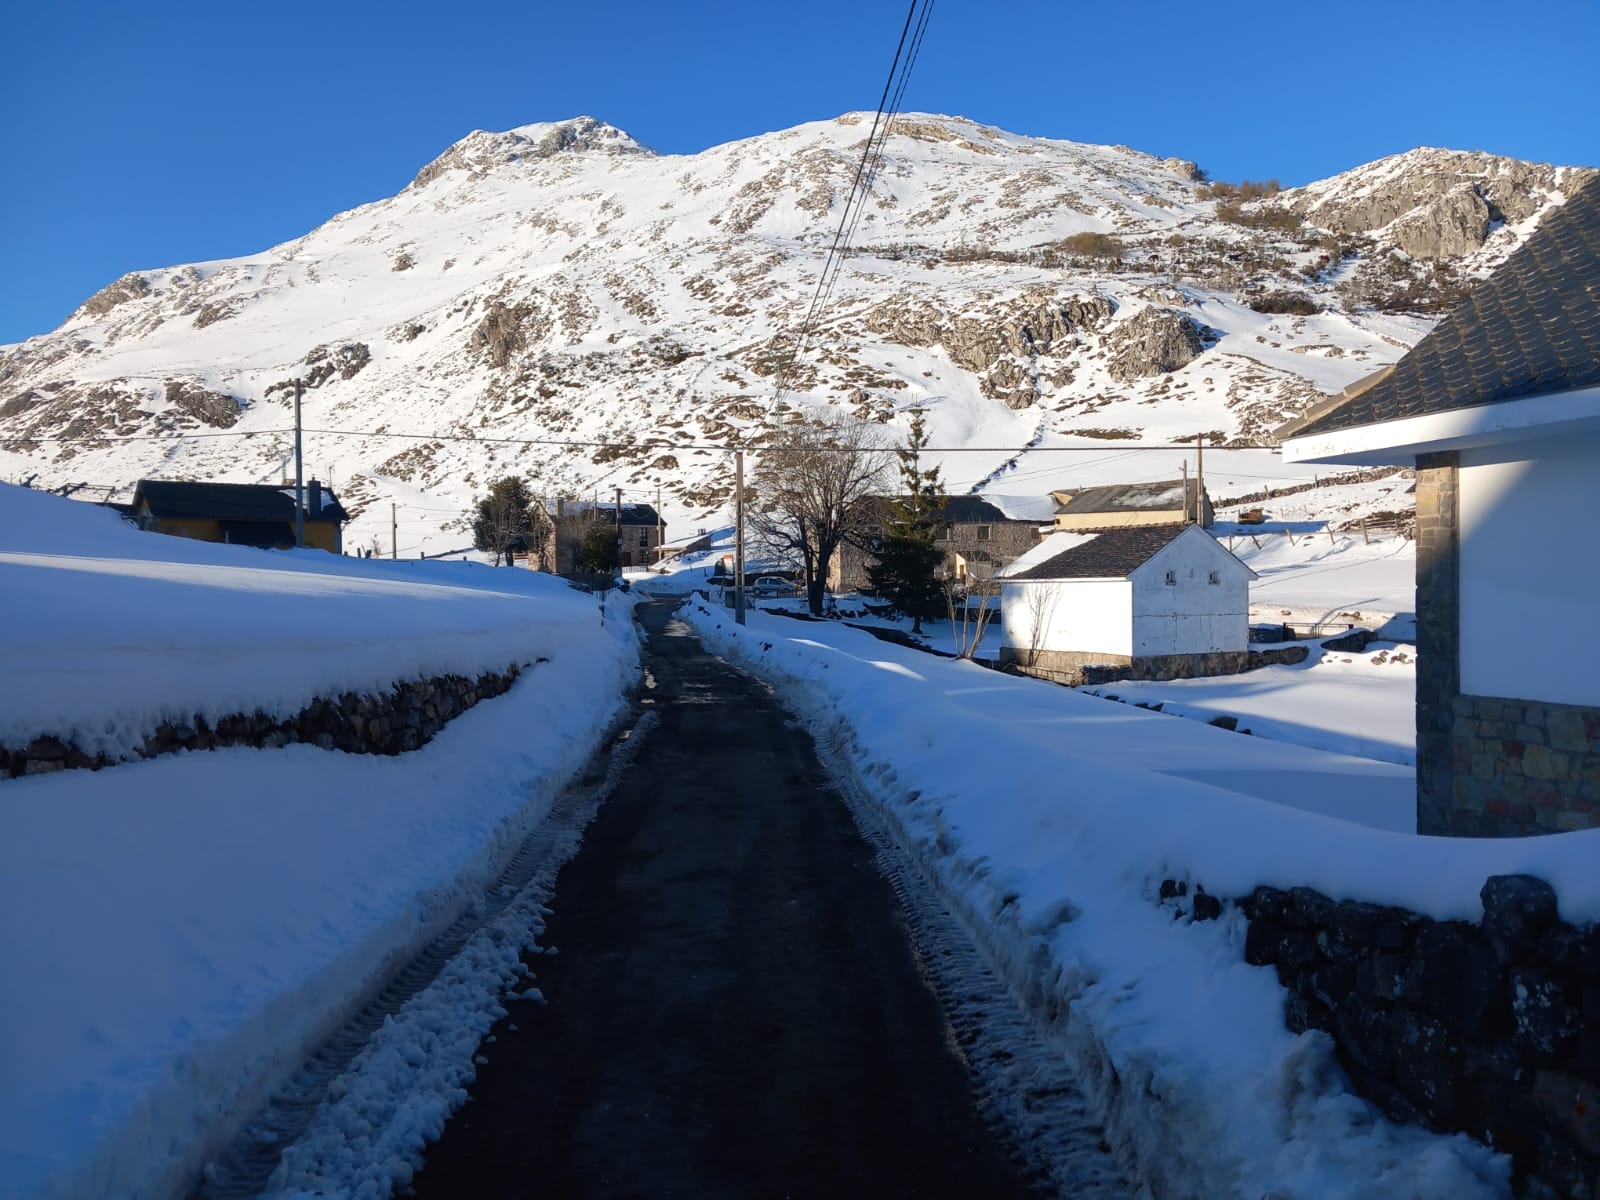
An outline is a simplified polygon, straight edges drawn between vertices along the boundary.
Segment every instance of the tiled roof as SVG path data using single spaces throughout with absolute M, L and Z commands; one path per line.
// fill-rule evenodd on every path
M 135 506 L 142 500 L 156 517 L 180 519 L 184 518 L 241 521 L 294 521 L 293 485 L 238 484 L 141 479 L 136 487 Z M 308 519 L 345 521 L 348 517 L 329 488 L 322 486 L 322 510 L 314 516 L 307 511 Z
M 1144 483 L 1107 485 L 1071 492 L 1072 499 L 1057 511 L 1069 515 L 1172 510 L 1183 511 L 1186 494 L 1192 508 L 1197 480 L 1192 478 L 1187 481 L 1187 493 L 1184 479 Z
M 1039 580 L 1081 578 L 1125 578 L 1190 527 L 1176 524 L 1171 525 L 1120 528 L 1089 535 L 1053 534 L 1046 538 L 1043 547 L 1048 548 L 1055 538 L 1071 538 L 1073 544 L 1067 549 L 1005 578 L 1009 580 Z
M 1357 384 L 1278 431 L 1279 438 L 1301 437 L 1424 414 L 1554 392 L 1600 385 L 1600 179 L 1598 175 L 1549 214 L 1502 266 L 1471 292 L 1394 366 Z
M 590 501 L 564 501 L 564 515 L 570 517 L 577 516 L 592 512 L 601 523 L 617 523 L 616 508 L 615 504 L 595 504 Z M 620 524 L 629 526 L 658 525 L 658 514 L 656 509 L 648 503 L 622 504 Z

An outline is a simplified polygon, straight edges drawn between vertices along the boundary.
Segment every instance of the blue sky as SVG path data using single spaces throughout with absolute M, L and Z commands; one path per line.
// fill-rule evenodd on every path
M 336 212 L 399 191 L 422 165 L 464 133 L 591 113 L 663 152 L 683 152 L 876 104 L 906 9 L 902 0 L 813 0 L 804 6 L 710 0 L 586 3 L 300 2 L 113 3 L 13 0 L 6 6 L 7 71 L 0 73 L 0 122 L 7 160 L 0 185 L 0 344 L 50 330 L 91 293 L 125 271 L 250 253 L 306 232 Z M 1193 159 L 1219 179 L 1275 177 L 1294 185 L 1422 144 L 1477 149 L 1554 163 L 1600 165 L 1600 5 L 1593 0 L 1534 0 L 1517 6 L 1466 0 L 1352 0 L 1338 7 L 1214 0 L 1210 5 L 1124 2 L 1096 8 L 1039 0 L 945 0 L 936 7 L 905 107 L 958 114 L 1023 133 L 1109 143 Z

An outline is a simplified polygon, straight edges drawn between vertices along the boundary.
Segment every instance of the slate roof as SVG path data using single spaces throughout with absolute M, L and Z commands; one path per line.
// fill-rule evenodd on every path
M 1179 511 L 1184 509 L 1185 482 L 1182 478 L 1158 482 L 1108 485 L 1075 491 L 1068 490 L 1073 498 L 1056 511 L 1070 515 L 1168 510 Z M 1192 478 L 1187 481 L 1187 497 L 1192 507 L 1197 481 Z
M 1015 574 L 1006 575 L 1005 580 L 1046 580 L 1080 578 L 1125 578 L 1190 527 L 1183 525 L 1162 525 L 1113 529 L 1093 534 L 1053 534 L 1044 542 L 1047 547 L 1054 538 L 1073 538 L 1074 544 L 1069 548 Z
M 656 509 L 648 503 L 622 504 L 620 523 L 625 526 L 657 526 L 659 517 Z M 603 523 L 615 523 L 617 519 L 615 504 L 595 504 L 591 502 L 569 500 L 564 502 L 565 516 L 570 517 L 593 512 Z
M 215 519 L 221 521 L 287 521 L 293 523 L 295 512 L 292 485 L 240 484 L 155 480 L 140 480 L 133 500 L 135 508 L 143 501 L 154 515 L 161 518 Z M 307 512 L 307 519 L 345 521 L 348 516 L 326 485 L 321 488 L 322 506 L 320 513 L 313 515 Z
M 1353 385 L 1340 395 L 1277 430 L 1280 438 L 1298 437 L 1540 394 L 1600 385 L 1600 179 L 1598 175 L 1547 217 L 1501 267 L 1469 293 L 1444 319 L 1392 367 Z
M 1002 509 L 981 497 L 972 495 L 949 496 L 939 517 L 939 522 L 951 524 L 1004 523 L 1011 522 L 1034 525 L 1037 521 L 1023 521 L 1009 515 Z M 874 496 L 870 498 L 870 502 L 883 518 L 887 518 L 890 504 L 897 499 L 903 501 L 909 497 Z

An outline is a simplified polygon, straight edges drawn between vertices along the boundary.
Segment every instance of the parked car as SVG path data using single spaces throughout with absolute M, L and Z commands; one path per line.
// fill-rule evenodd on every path
M 794 588 L 790 582 L 779 577 L 767 576 L 756 579 L 749 589 L 755 597 L 769 598 L 791 596 Z

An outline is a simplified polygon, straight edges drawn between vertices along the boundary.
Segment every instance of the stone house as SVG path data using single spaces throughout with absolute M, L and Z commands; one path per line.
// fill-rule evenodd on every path
M 991 501 L 977 496 L 947 497 L 935 543 L 944 553 L 943 578 L 958 580 L 985 580 L 1040 541 L 1040 521 L 1021 519 Z M 870 586 L 867 568 L 878 560 L 873 548 L 888 517 L 889 497 L 871 497 L 867 501 L 878 515 L 856 541 L 845 542 L 835 554 L 828 570 L 827 588 L 834 593 L 859 592 Z
M 1423 834 L 1499 836 L 1600 827 L 1600 626 L 1594 619 L 1600 588 L 1600 258 L 1600 178 L 1550 213 L 1525 243 L 1401 359 L 1279 430 L 1285 461 L 1417 467 L 1417 828 Z
M 552 517 L 551 547 L 547 558 L 556 573 L 574 573 L 584 539 L 597 524 L 615 528 L 619 526 L 617 505 L 558 499 Z M 665 523 L 653 505 L 647 504 L 622 504 L 620 516 L 620 563 L 623 568 L 647 566 L 659 559 L 665 536 Z
M 1209 528 L 1215 519 L 1211 500 L 1195 478 L 1146 483 L 1119 484 L 1069 491 L 1052 491 L 1058 506 L 1054 519 L 1055 530 L 1072 531 L 1196 523 Z
M 145 479 L 138 482 L 132 502 L 124 512 L 141 528 L 203 541 L 282 549 L 293 548 L 295 541 L 296 505 L 294 485 L 240 484 Z M 342 554 L 342 526 L 348 517 L 330 488 L 313 479 L 305 487 L 305 504 L 301 518 L 303 546 Z
M 1001 572 L 1001 665 L 1072 685 L 1086 682 L 1086 668 L 1116 668 L 1117 678 L 1166 679 L 1244 671 L 1249 664 L 1248 591 L 1255 573 L 1197 525 L 1176 524 L 1053 534 Z

